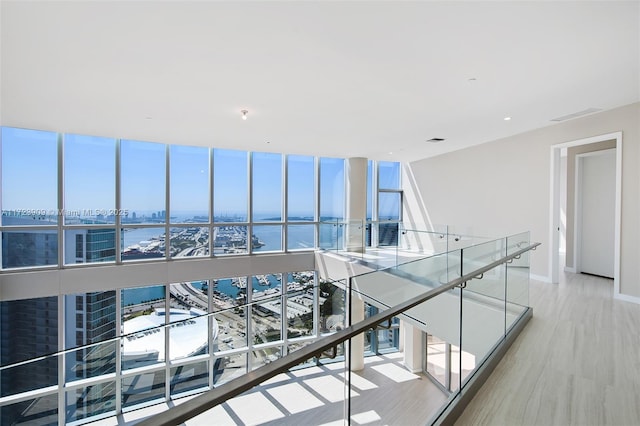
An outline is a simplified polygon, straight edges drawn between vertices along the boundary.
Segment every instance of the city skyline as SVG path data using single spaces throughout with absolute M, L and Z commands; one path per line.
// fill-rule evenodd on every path
M 64 211 L 58 211 L 58 134 L 53 132 L 2 127 L 2 212 L 24 210 L 60 214 L 87 211 L 115 212 L 116 176 L 116 140 L 102 137 L 70 134 L 63 135 L 63 141 Z M 148 213 L 166 210 L 166 149 L 170 150 L 170 217 L 179 211 L 208 212 L 210 192 L 209 148 L 127 140 L 120 140 L 120 177 L 121 211 Z M 289 216 L 313 217 L 315 208 L 315 157 L 253 152 L 251 162 L 253 166 L 253 216 L 283 215 L 283 165 L 286 160 L 289 165 L 289 175 L 287 193 Z M 213 148 L 214 164 L 213 178 L 214 216 L 227 214 L 248 216 L 248 158 L 249 152 Z M 344 214 L 344 158 L 323 158 L 318 159 L 322 171 L 320 183 L 320 216 L 341 218 Z

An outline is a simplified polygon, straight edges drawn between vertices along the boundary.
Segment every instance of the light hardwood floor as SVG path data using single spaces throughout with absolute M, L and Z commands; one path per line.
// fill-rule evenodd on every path
M 640 305 L 613 299 L 613 281 L 588 275 L 566 273 L 562 276 L 560 285 L 531 281 L 530 302 L 533 309 L 533 317 L 529 323 L 459 419 L 457 425 L 640 425 Z
M 251 425 L 274 426 L 304 426 L 309 425 L 344 426 L 344 363 L 338 362 L 317 367 L 304 368 L 279 375 L 256 388 L 226 402 L 186 422 L 183 426 L 247 426 Z M 364 370 L 352 373 L 352 391 L 351 424 L 372 426 L 381 425 L 412 425 L 423 424 L 436 414 L 447 398 L 424 374 L 412 374 L 402 366 L 402 353 L 393 353 L 385 355 L 366 357 Z M 135 425 L 139 420 L 163 411 L 190 398 L 183 398 L 168 404 L 159 404 L 92 423 L 93 426 Z

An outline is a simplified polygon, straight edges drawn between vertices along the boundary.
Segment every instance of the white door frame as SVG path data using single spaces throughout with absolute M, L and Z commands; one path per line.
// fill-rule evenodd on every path
M 559 233 L 558 229 L 560 221 L 560 159 L 561 149 L 566 148 L 611 140 L 615 140 L 616 148 L 615 221 L 614 264 L 614 297 L 639 302 L 639 299 L 620 294 L 620 255 L 621 233 L 621 199 L 622 177 L 622 131 L 572 141 L 550 146 L 551 167 L 550 172 L 550 208 L 549 215 L 550 219 L 549 238 L 551 245 L 549 252 L 549 266 L 551 283 L 559 283 Z
M 573 272 L 582 272 L 582 232 L 578 230 L 582 230 L 582 212 L 583 214 L 582 202 L 583 174 L 582 176 L 583 164 L 582 160 L 586 157 L 598 156 L 608 154 L 617 150 L 614 148 L 607 149 L 577 154 L 575 157 L 575 165 L 574 170 L 575 174 L 574 209 L 574 219 L 573 226 L 574 230 L 573 235 Z

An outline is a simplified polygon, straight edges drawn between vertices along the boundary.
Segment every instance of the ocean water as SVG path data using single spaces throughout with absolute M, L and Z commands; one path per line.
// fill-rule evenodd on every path
M 158 286 L 142 287 L 123 290 L 122 299 L 123 306 L 133 305 L 150 302 L 156 300 L 163 299 L 165 295 L 165 286 L 160 285 Z M 240 289 L 232 284 L 232 279 L 219 279 L 216 284 L 211 281 L 215 289 L 220 292 L 229 296 L 234 299 L 239 295 Z M 258 278 L 252 277 L 252 281 L 253 289 L 257 291 L 261 291 L 272 288 L 277 288 L 282 285 L 275 275 L 267 275 L 269 286 L 259 284 Z M 201 290 L 206 285 L 206 281 L 195 281 L 190 283 L 196 288 Z
M 122 297 L 122 302 L 123 306 L 125 306 L 143 303 L 150 301 L 161 299 L 165 297 L 165 285 L 159 285 L 157 286 L 143 287 L 123 290 Z
M 282 251 L 282 226 L 264 226 L 258 225 L 254 227 L 254 233 L 265 246 L 255 249 L 255 251 Z M 294 225 L 289 227 L 287 245 L 289 249 L 301 249 L 314 247 L 314 225 Z M 159 238 L 166 230 L 162 227 L 156 227 L 152 228 L 131 228 L 124 232 L 123 239 L 124 248 L 137 244 L 142 241 L 148 241 L 154 238 Z M 320 240 L 323 247 L 334 244 L 338 235 L 343 230 L 332 225 L 322 225 L 320 228 Z
M 165 291 L 163 285 L 158 286 L 144 287 L 124 290 L 122 299 L 125 306 L 164 298 Z M 257 226 L 253 229 L 255 234 L 265 245 L 255 251 L 282 251 L 282 226 Z M 288 234 L 289 239 L 288 246 L 291 249 L 313 248 L 314 244 L 314 225 L 304 225 L 302 226 L 290 226 Z M 164 233 L 164 228 L 139 228 L 127 230 L 124 234 L 124 247 L 135 244 L 141 241 L 147 241 L 154 237 L 158 237 Z M 334 246 L 338 234 L 342 234 L 342 228 L 330 225 L 322 225 L 320 229 L 320 247 L 330 247 Z M 220 279 L 215 286 L 217 290 L 233 298 L 237 297 L 239 293 L 238 287 L 234 286 L 231 279 Z M 253 288 L 260 291 L 270 288 L 275 288 L 281 285 L 274 275 L 268 275 L 269 286 L 261 286 L 254 276 L 253 281 Z M 192 283 L 197 289 L 202 289 L 204 281 L 197 281 Z

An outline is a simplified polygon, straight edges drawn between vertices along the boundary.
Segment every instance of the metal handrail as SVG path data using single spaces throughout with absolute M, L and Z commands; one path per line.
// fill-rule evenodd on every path
M 137 426 L 171 426 L 182 423 L 222 403 L 251 389 L 269 379 L 352 338 L 418 305 L 438 295 L 460 286 L 484 273 L 513 259 L 530 250 L 535 250 L 541 243 L 534 243 L 520 250 L 453 280 L 444 285 L 417 296 L 324 338 L 308 345 L 296 351 L 292 354 L 281 358 L 198 396 L 164 412 L 153 415 L 142 421 L 137 423 Z

